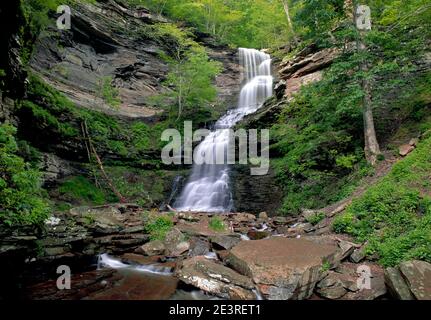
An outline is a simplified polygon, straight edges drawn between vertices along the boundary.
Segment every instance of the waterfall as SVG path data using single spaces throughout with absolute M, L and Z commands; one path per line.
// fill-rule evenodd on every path
M 211 212 L 227 212 L 231 210 L 233 206 L 233 202 L 229 184 L 229 166 L 227 164 L 208 164 L 215 163 L 218 155 L 225 156 L 229 141 L 229 133 L 228 129 L 232 127 L 247 115 L 253 113 L 272 95 L 273 87 L 273 78 L 271 74 L 271 59 L 269 55 L 260 51 L 253 49 L 239 48 L 240 63 L 244 69 L 245 83 L 242 88 L 240 94 L 237 108 L 229 111 L 216 122 L 215 129 L 197 147 L 195 154 L 199 156 L 195 160 L 191 175 L 180 196 L 174 204 L 177 210 L 182 211 Z

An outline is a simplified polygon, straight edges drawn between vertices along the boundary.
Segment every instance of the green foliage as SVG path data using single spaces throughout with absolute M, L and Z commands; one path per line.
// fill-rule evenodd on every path
M 333 230 L 339 233 L 347 233 L 353 235 L 360 241 L 368 241 L 367 253 L 377 253 L 380 257 L 380 262 L 386 266 L 393 266 L 404 260 L 417 259 L 431 261 L 431 210 L 431 200 L 429 196 L 431 189 L 430 179 L 431 165 L 431 138 L 429 137 L 419 145 L 418 149 L 401 162 L 395 164 L 389 175 L 376 185 L 369 188 L 363 196 L 355 201 L 347 208 L 346 213 L 337 217 L 333 224 Z
M 100 93 L 101 98 L 110 106 L 116 108 L 120 107 L 121 101 L 119 97 L 119 90 L 115 87 L 114 87 L 112 83 L 113 81 L 112 77 L 107 76 L 109 77 L 102 77 L 99 82 L 99 88 L 98 90 Z
M 325 218 L 325 213 L 321 212 L 312 215 L 307 218 L 306 217 L 306 221 L 312 224 L 312 225 L 316 225 L 320 222 Z
M 331 265 L 330 262 L 326 261 L 322 264 L 321 268 L 321 272 L 325 272 L 330 270 L 331 269 Z
M 284 214 L 296 214 L 303 208 L 318 208 L 339 200 L 352 192 L 362 178 L 371 172 L 364 160 L 363 124 L 362 107 L 364 94 L 361 83 L 366 78 L 370 84 L 375 122 L 379 141 L 386 141 L 401 122 L 410 121 L 414 126 L 409 132 L 419 133 L 427 130 L 431 91 L 429 83 L 429 72 L 424 72 L 412 61 L 420 61 L 426 50 L 430 27 L 430 8 L 426 9 L 424 1 L 418 0 L 408 5 L 405 12 L 401 10 L 399 1 L 366 1 L 371 6 L 373 25 L 373 30 L 363 39 L 368 48 L 367 52 L 358 53 L 355 46 L 346 45 L 355 42 L 359 36 L 351 18 L 343 10 L 343 1 L 298 0 L 292 2 L 295 28 L 300 38 L 304 39 L 302 46 L 313 43 L 320 47 L 339 48 L 340 55 L 324 73 L 322 81 L 303 87 L 285 109 L 271 129 L 272 144 L 271 151 L 278 157 L 272 161 L 279 182 L 286 194 L 282 210 Z M 361 71 L 359 67 L 365 59 L 371 68 L 366 72 Z
M 166 237 L 166 234 L 172 229 L 174 224 L 173 223 L 172 219 L 168 216 L 156 216 L 150 215 L 150 217 L 146 223 L 144 227 L 145 227 L 145 232 L 146 232 L 150 235 L 150 239 L 153 240 L 159 240 L 163 241 Z
M 72 201 L 77 201 L 89 204 L 99 205 L 103 204 L 107 202 L 106 197 L 103 191 L 98 188 L 90 181 L 86 178 L 82 176 L 76 176 L 68 179 L 62 183 L 58 190 L 60 194 L 66 197 Z
M 216 99 L 217 91 L 213 83 L 215 78 L 221 70 L 221 63 L 210 60 L 204 48 L 196 45 L 194 45 L 182 55 L 179 55 L 179 59 L 171 61 L 171 70 L 168 75 L 165 84 L 171 88 L 172 90 L 165 94 L 162 94 L 161 97 L 167 98 L 169 102 L 177 106 L 178 110 L 178 118 L 184 115 L 196 114 L 208 107 Z
M 18 150 L 18 146 L 15 139 L 16 130 L 13 126 L 3 123 L 0 127 L 0 223 L 10 226 L 41 225 L 50 213 L 50 209 L 46 201 L 43 197 L 41 188 L 40 175 L 36 169 L 30 167 L 22 158 L 17 155 Z
M 30 75 L 29 80 L 28 98 L 20 103 L 19 115 L 22 122 L 21 130 L 24 137 L 42 150 L 46 150 L 47 145 L 73 143 L 74 149 L 77 142 L 82 148 L 82 154 L 86 153 L 82 140 L 81 123 L 86 122 L 90 136 L 98 152 L 108 152 L 124 158 L 131 158 L 142 159 L 142 153 L 161 150 L 160 135 L 163 130 L 172 124 L 165 122 L 160 122 L 151 127 L 139 121 L 128 122 L 102 113 L 77 107 L 63 95 L 34 75 Z
M 288 41 L 291 31 L 288 26 L 286 17 L 284 13 L 282 1 L 254 0 L 184 0 L 180 1 L 174 0 L 131 0 L 135 4 L 141 4 L 148 7 L 157 13 L 162 13 L 176 20 L 186 21 L 190 25 L 202 32 L 212 35 L 222 42 L 235 46 L 262 48 L 270 46 L 276 46 L 284 44 Z
M 136 123 L 132 125 L 131 129 L 132 133 L 132 143 L 137 150 L 140 151 L 145 151 L 149 149 L 150 145 L 150 128 L 145 123 L 141 122 L 136 122 Z
M 209 221 L 208 225 L 211 230 L 218 232 L 224 231 L 226 230 L 226 226 L 222 219 L 219 217 L 212 217 Z
M 118 191 L 129 201 L 134 202 L 138 202 L 142 207 L 149 208 L 156 206 L 166 200 L 166 192 L 171 186 L 172 181 L 179 172 L 156 170 L 146 170 L 122 166 L 106 166 L 105 171 L 112 180 Z

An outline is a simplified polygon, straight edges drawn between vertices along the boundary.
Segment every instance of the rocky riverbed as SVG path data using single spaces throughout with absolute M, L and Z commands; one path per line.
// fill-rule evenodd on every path
M 162 212 L 151 214 L 169 216 L 174 223 L 164 240 L 151 240 L 145 229 L 146 213 L 135 204 L 121 204 L 106 206 L 73 208 L 68 212 L 57 215 L 48 220 L 44 231 L 11 232 L 6 236 L 7 230 L 2 231 L 0 250 L 1 272 L 8 294 L 27 299 L 193 299 L 213 298 L 230 299 L 336 299 L 363 300 L 399 298 L 422 299 L 430 297 L 429 286 L 431 267 L 428 263 L 416 261 L 405 263 L 397 269 L 390 268 L 386 271 L 370 258 L 366 259 L 362 247 L 349 239 L 331 234 L 327 218 L 315 225 L 308 223 L 303 216 L 295 218 L 283 217 L 268 217 L 266 213 L 255 215 L 244 213 L 218 214 L 226 229 L 215 231 L 211 226 L 211 214 Z M 58 265 L 68 265 L 72 270 L 71 290 L 57 290 Z

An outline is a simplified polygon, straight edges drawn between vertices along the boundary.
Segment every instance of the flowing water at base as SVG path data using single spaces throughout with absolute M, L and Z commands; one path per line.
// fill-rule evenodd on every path
M 217 299 L 195 288 L 182 285 L 173 275 L 171 268 L 158 263 L 147 265 L 143 265 L 127 264 L 116 258 L 114 258 L 106 254 L 101 254 L 98 259 L 98 269 L 100 270 L 105 268 L 114 269 L 118 272 L 119 277 L 115 281 L 111 287 L 86 297 L 87 300 L 204 300 Z

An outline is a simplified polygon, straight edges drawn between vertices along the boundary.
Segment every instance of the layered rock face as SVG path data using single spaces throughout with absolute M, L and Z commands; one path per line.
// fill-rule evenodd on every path
M 299 53 L 297 56 L 290 60 L 283 62 L 279 65 L 279 76 L 282 81 L 277 88 L 284 89 L 284 92 L 281 91 L 278 93 L 290 98 L 295 93 L 304 85 L 321 80 L 323 75 L 322 71 L 330 65 L 338 55 L 338 50 L 335 48 L 331 48 L 319 50 L 313 46 L 309 46 Z
M 167 90 L 162 84 L 169 70 L 168 64 L 160 57 L 170 49 L 170 44 L 162 41 L 151 26 L 155 24 L 162 24 L 167 22 L 164 18 L 154 16 L 144 9 L 129 9 L 114 1 L 109 1 L 105 3 L 97 2 L 93 4 L 75 4 L 72 9 L 71 30 L 62 31 L 51 29 L 48 35 L 40 37 L 36 43 L 35 52 L 31 61 L 31 68 L 47 82 L 63 93 L 79 106 L 104 112 L 108 114 L 131 118 L 153 118 L 162 112 L 150 105 L 149 97 Z M 222 62 L 225 70 L 217 79 L 221 103 L 237 93 L 240 84 L 236 52 L 223 47 L 214 47 L 208 50 L 211 57 Z M 101 95 L 103 82 L 112 79 L 111 85 L 119 90 L 120 105 L 117 109 L 110 106 Z
M 43 76 L 44 80 L 63 93 L 79 106 L 102 111 L 111 114 L 117 114 L 128 117 L 150 117 L 156 115 L 158 111 L 147 105 L 147 98 L 162 90 L 161 82 L 168 71 L 168 66 L 158 56 L 158 51 L 162 48 L 153 40 L 145 37 L 145 25 L 154 23 L 163 22 L 150 15 L 138 12 L 131 12 L 115 2 L 111 1 L 105 4 L 101 3 L 89 4 L 77 4 L 72 7 L 71 31 L 54 31 L 54 36 L 42 37 L 37 41 L 34 55 L 31 62 L 32 69 Z M 119 88 L 119 97 L 122 103 L 118 110 L 114 110 L 102 98 L 100 92 L 104 77 L 112 77 L 114 87 Z
M 280 188 L 276 183 L 274 174 L 272 170 L 266 175 L 262 176 L 251 176 L 249 167 L 238 165 L 233 167 L 231 174 L 233 183 L 232 192 L 234 202 L 235 210 L 239 212 L 248 212 L 256 214 L 264 211 L 269 213 L 271 215 L 276 215 L 283 196 Z

